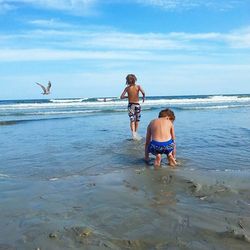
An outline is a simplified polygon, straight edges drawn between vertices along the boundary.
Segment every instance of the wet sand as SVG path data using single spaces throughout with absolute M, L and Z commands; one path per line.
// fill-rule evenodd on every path
M 226 249 L 250 249 L 250 194 L 247 180 L 248 176 L 233 176 L 239 180 L 232 184 L 230 174 L 209 172 L 209 176 L 204 176 L 202 172 L 182 170 L 181 167 L 172 169 L 165 166 L 155 171 L 152 166 L 137 169 L 127 169 L 105 174 L 88 176 L 81 176 L 75 175 L 61 178 L 56 177 L 40 181 L 20 180 L 2 176 L 0 184 L 2 193 L 1 204 L 1 238 L 0 249 L 51 249 L 55 250 L 60 249 Z

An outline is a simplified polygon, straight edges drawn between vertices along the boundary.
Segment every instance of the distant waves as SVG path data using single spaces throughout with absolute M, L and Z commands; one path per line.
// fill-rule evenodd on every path
M 87 116 L 95 114 L 123 112 L 126 112 L 127 108 L 127 100 L 121 100 L 117 97 L 102 97 L 98 98 L 78 98 L 56 99 L 23 100 L 14 100 L 0 101 L 0 125 L 11 125 L 16 124 L 17 121 L 31 121 L 44 119 L 65 118 L 80 116 Z M 141 102 L 143 111 L 158 109 L 168 107 L 179 110 L 199 110 L 203 109 L 207 110 L 241 108 L 250 108 L 250 95 L 218 95 L 214 96 L 208 95 L 206 96 L 169 96 L 147 97 L 144 103 Z

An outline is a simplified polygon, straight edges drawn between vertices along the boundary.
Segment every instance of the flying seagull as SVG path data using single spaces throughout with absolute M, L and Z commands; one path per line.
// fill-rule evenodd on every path
M 42 88 L 44 92 L 41 94 L 46 95 L 50 94 L 51 83 L 49 80 L 47 88 L 46 88 L 41 84 L 37 82 L 35 83 L 38 85 Z

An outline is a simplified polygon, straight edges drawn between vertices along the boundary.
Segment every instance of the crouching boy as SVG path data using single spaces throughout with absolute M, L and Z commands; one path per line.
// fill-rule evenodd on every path
M 177 164 L 175 159 L 176 155 L 175 135 L 174 128 L 174 124 L 175 116 L 173 111 L 169 109 L 165 109 L 160 112 L 158 118 L 151 121 L 148 126 L 147 129 L 145 148 L 145 160 L 149 162 L 149 152 L 156 156 L 154 163 L 155 167 L 160 166 L 162 157 L 162 154 L 166 154 L 168 159 L 169 165 L 173 167 Z

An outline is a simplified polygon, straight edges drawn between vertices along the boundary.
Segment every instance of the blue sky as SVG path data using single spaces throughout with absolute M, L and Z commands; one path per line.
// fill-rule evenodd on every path
M 147 95 L 231 94 L 236 93 L 250 94 L 250 0 L 71 0 L 0 0 L 0 82 L 1 86 L 0 99 L 23 99 L 44 98 L 35 82 L 47 83 L 50 79 L 52 83 L 52 92 L 50 98 L 119 96 L 125 85 L 125 78 L 128 73 L 134 73 L 145 90 Z

